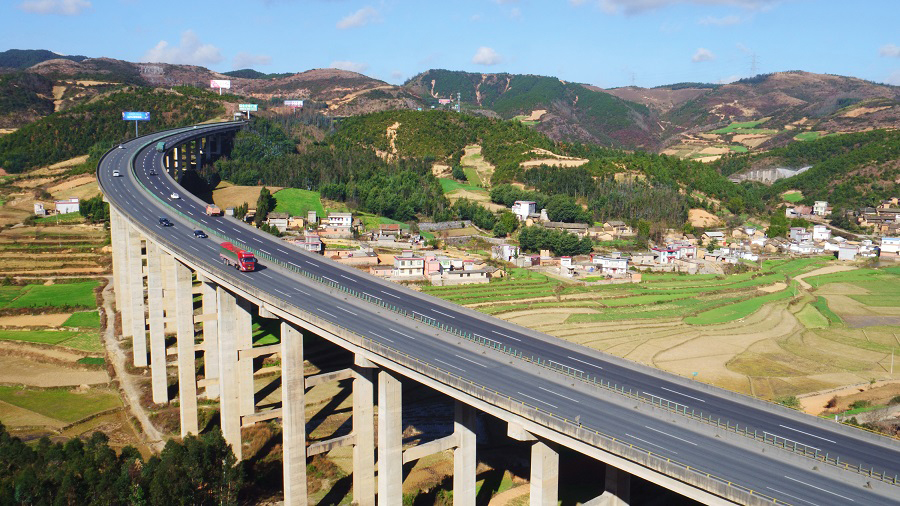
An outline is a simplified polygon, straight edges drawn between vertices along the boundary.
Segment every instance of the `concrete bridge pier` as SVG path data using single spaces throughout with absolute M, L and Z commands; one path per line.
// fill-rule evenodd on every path
M 306 465 L 307 461 L 305 403 L 304 395 L 305 389 L 303 335 L 295 325 L 286 321 L 281 321 L 282 412 L 284 499 L 285 506 L 305 506 L 307 502 L 307 486 Z
M 353 387 L 352 429 L 354 437 L 352 486 L 354 502 L 360 506 L 375 506 L 375 444 L 374 421 L 374 381 L 375 365 L 359 355 L 355 355 L 353 379 Z
M 144 367 L 148 366 L 147 355 L 147 331 L 144 298 L 143 251 L 143 242 L 140 232 L 132 226 L 127 226 L 127 293 L 124 297 L 130 301 L 130 316 L 131 324 L 129 334 L 132 338 L 133 354 L 133 364 L 137 367 Z
M 174 286 L 174 292 L 176 332 L 180 419 L 181 437 L 199 433 L 198 420 L 195 339 L 195 333 L 193 317 L 193 299 L 192 274 L 191 269 L 170 255 L 165 255 L 164 262 L 170 286 Z
M 219 346 L 218 341 L 219 335 L 218 330 L 216 284 L 202 279 L 201 284 L 201 293 L 202 313 L 198 318 L 202 323 L 203 346 L 204 391 L 207 399 L 219 399 Z
M 162 256 L 169 256 L 160 250 L 154 242 L 148 240 L 147 244 L 148 286 L 147 295 L 150 347 L 151 386 L 153 402 L 157 404 L 167 403 L 169 400 L 167 378 L 167 358 L 165 342 L 164 313 L 164 301 L 163 285 L 164 281 Z
M 127 235 L 125 229 L 126 224 L 115 208 L 110 205 L 110 228 L 113 268 L 113 278 L 116 310 L 120 313 L 123 334 L 131 328 L 130 315 L 130 304 L 126 303 L 127 299 L 127 290 L 126 286 L 127 272 L 126 266 L 127 262 Z
M 551 443 L 538 440 L 532 445 L 531 454 L 530 487 L 530 506 L 552 506 L 558 504 L 559 464 L 559 453 Z
M 398 506 L 402 504 L 403 460 L 402 437 L 402 384 L 397 374 L 383 368 L 378 374 L 378 416 L 377 423 L 378 431 L 377 460 L 378 472 L 377 489 L 379 506 Z
M 217 309 L 219 337 L 218 342 L 219 371 L 220 423 L 224 439 L 228 442 L 238 460 L 242 460 L 240 397 L 240 377 L 238 373 L 238 346 L 236 337 L 240 324 L 247 324 L 250 320 L 250 316 L 242 305 L 238 305 L 237 297 L 220 286 L 216 288 L 217 294 Z

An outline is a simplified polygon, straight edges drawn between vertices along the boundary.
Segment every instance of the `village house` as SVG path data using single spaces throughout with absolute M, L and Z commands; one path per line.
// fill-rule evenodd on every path
M 812 235 L 812 240 L 819 242 L 823 241 L 827 241 L 831 238 L 832 234 L 831 230 L 827 226 L 823 225 L 814 225 Z
M 547 222 L 542 224 L 542 226 L 549 229 L 560 230 L 577 235 L 580 238 L 587 236 L 589 225 L 582 223 Z
M 898 207 L 900 207 L 900 199 L 897 197 L 893 197 L 886 200 L 882 200 L 877 209 L 888 209 Z
M 283 233 L 287 230 L 290 218 L 291 218 L 288 212 L 270 212 L 266 218 L 266 224 L 271 227 L 275 227 L 279 232 Z
M 326 232 L 341 234 L 350 234 L 353 223 L 352 213 L 329 213 L 326 220 L 323 220 L 321 227 Z
M 286 240 L 288 243 L 292 244 L 312 253 L 322 254 L 324 250 L 321 240 L 318 234 L 314 232 L 305 231 L 303 236 Z
M 491 252 L 491 258 L 507 262 L 512 262 L 519 254 L 519 247 L 515 245 L 507 244 L 492 245 Z
M 38 203 L 34 203 L 34 212 L 35 216 L 40 216 L 38 217 L 46 216 L 47 214 L 43 203 L 37 202 Z
M 529 217 L 529 216 L 536 213 L 536 202 L 530 201 L 515 201 L 511 208 L 511 212 L 516 215 L 519 221 L 525 222 Z
M 629 258 L 623 256 L 618 252 L 614 252 L 608 255 L 594 254 L 590 254 L 591 262 L 598 270 L 603 275 L 613 277 L 618 277 L 626 275 L 628 271 L 628 266 Z
M 880 253 L 882 257 L 900 258 L 900 237 L 883 237 L 881 240 Z
M 724 244 L 725 240 L 725 236 L 723 232 L 719 231 L 705 231 L 701 237 L 702 243 L 705 244 L 709 244 L 714 241 L 718 244 Z
M 307 213 L 307 219 L 306 217 L 307 222 L 310 226 L 314 226 L 318 224 L 318 218 L 317 211 L 313 210 L 309 210 Z
M 815 201 L 812 211 L 812 215 L 821 216 L 823 217 L 829 214 L 828 209 L 828 201 Z
M 859 247 L 855 245 L 851 245 L 841 245 L 838 251 L 838 260 L 845 261 L 853 261 L 859 253 Z
M 609 231 L 615 236 L 631 236 L 635 234 L 632 228 L 622 221 L 616 220 L 612 220 L 604 223 L 603 226 L 604 230 Z
M 335 252 L 331 257 L 331 259 L 343 264 L 357 267 L 362 266 L 373 266 L 378 264 L 378 256 L 370 249 L 361 249 L 354 251 L 348 251 L 344 250 Z
M 75 213 L 79 212 L 79 198 L 70 198 L 63 200 L 55 201 L 55 207 L 57 214 L 64 214 Z
M 370 266 L 368 271 L 371 275 L 379 277 L 387 278 L 391 276 L 393 272 L 393 266 L 389 265 L 374 265 Z
M 415 255 L 412 251 L 406 250 L 400 255 L 394 257 L 394 266 L 392 276 L 400 278 L 407 278 L 420 276 L 424 276 L 424 268 L 425 260 L 423 257 Z
M 805 228 L 801 227 L 791 227 L 789 231 L 789 239 L 793 241 L 798 243 L 812 240 L 812 233 L 808 232 Z

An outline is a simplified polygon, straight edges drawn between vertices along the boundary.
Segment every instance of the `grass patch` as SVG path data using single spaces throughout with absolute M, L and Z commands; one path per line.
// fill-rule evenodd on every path
M 78 331 L 56 330 L 0 330 L 0 340 L 9 340 L 56 345 L 80 335 Z
M 818 296 L 816 301 L 814 301 L 811 305 L 817 309 L 819 313 L 823 315 L 826 318 L 832 323 L 841 323 L 842 319 L 835 313 L 829 308 L 827 300 L 824 296 Z
M 276 204 L 275 211 L 280 212 L 287 212 L 294 216 L 302 217 L 305 219 L 308 211 L 314 210 L 320 218 L 325 216 L 325 210 L 321 202 L 320 192 L 315 191 L 311 191 L 293 188 L 285 188 L 275 193 Z
M 829 325 L 829 320 L 824 316 L 812 305 L 808 304 L 800 311 L 796 315 L 797 319 L 807 328 L 813 329 L 818 328 L 827 328 Z
M 823 133 L 816 131 L 809 131 L 803 132 L 798 134 L 793 137 L 794 140 L 799 141 L 812 141 L 817 139 L 821 137 Z
M 62 325 L 64 327 L 91 328 L 100 328 L 100 319 L 98 311 L 85 311 L 83 312 L 77 312 L 72 314 Z
M 122 406 L 117 394 L 102 391 L 92 390 L 82 393 L 78 393 L 65 389 L 58 388 L 37 390 L 6 386 L 0 386 L 0 400 L 67 423 L 75 422 L 95 413 Z
M 440 184 L 444 193 L 451 193 L 458 190 L 464 190 L 468 191 L 486 193 L 482 188 L 468 184 L 466 184 L 450 178 L 438 178 Z
M 35 223 L 49 225 L 60 223 L 58 224 L 66 224 L 81 223 L 85 221 L 85 218 L 80 213 L 74 212 L 76 213 L 68 213 L 60 215 L 49 216 L 37 218 L 35 219 Z
M 726 134 L 735 132 L 737 130 L 741 130 L 752 129 L 767 120 L 756 120 L 758 121 L 738 122 L 733 122 L 728 126 L 709 132 L 715 134 Z
M 797 191 L 789 192 L 782 195 L 783 200 L 790 203 L 796 203 L 800 202 L 803 198 L 802 192 Z
M 867 306 L 876 307 L 900 307 L 900 300 L 893 298 L 887 298 L 882 295 L 850 295 L 851 298 Z
M 732 145 L 728 148 L 734 152 L 741 153 L 746 153 L 750 151 L 747 147 L 740 145 Z
M 80 364 L 89 365 L 101 366 L 105 365 L 105 359 L 100 357 L 84 357 L 77 360 L 76 362 Z
M 104 349 L 98 333 L 88 332 L 80 333 L 70 339 L 60 342 L 57 346 L 61 346 L 89 352 L 102 352 Z
M 463 170 L 466 176 L 468 183 L 475 186 L 479 188 L 483 186 L 482 182 L 475 168 L 471 167 L 464 167 Z
M 783 300 L 792 297 L 795 291 L 795 287 L 792 287 L 781 291 L 749 299 L 743 301 L 712 309 L 684 319 L 685 323 L 699 325 L 723 323 L 734 321 L 748 316 L 758 310 L 766 303 Z
M 23 292 L 3 306 L 10 308 L 68 307 L 75 307 L 92 308 L 96 307 L 96 301 L 93 291 L 100 283 L 96 281 L 87 281 L 78 283 L 47 285 L 27 285 L 19 289 Z

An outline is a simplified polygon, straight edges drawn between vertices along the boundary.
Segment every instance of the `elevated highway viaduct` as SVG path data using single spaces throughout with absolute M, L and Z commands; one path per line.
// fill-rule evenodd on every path
M 150 368 L 154 402 L 169 402 L 167 361 L 174 356 L 182 434 L 198 433 L 197 397 L 219 400 L 222 434 L 241 459 L 241 427 L 278 417 L 283 425 L 285 503 L 306 504 L 306 458 L 340 446 L 353 446 L 353 498 L 360 505 L 400 505 L 404 463 L 451 448 L 454 456 L 453 501 L 460 505 L 474 504 L 477 452 L 473 421 L 479 411 L 507 422 L 509 437 L 531 443 L 531 504 L 557 504 L 559 476 L 559 449 L 563 446 L 607 464 L 605 490 L 591 504 L 629 504 L 630 475 L 637 476 L 706 504 L 882 505 L 900 504 L 900 445 L 897 441 L 642 366 L 496 319 L 370 276 L 306 252 L 232 218 L 206 216 L 205 203 L 185 191 L 174 179 L 223 151 L 242 122 L 194 126 L 146 135 L 107 152 L 98 167 L 99 184 L 110 206 L 116 304 L 122 315 L 123 335 L 132 341 L 134 366 Z M 453 399 L 456 404 L 453 434 L 415 447 L 402 447 L 402 383 L 420 383 Z M 304 392 L 312 384 L 352 377 L 352 433 L 331 440 L 307 445 Z M 318 335 L 354 355 L 352 368 L 304 378 L 303 333 Z M 253 377 L 260 357 L 280 353 L 282 396 L 280 407 L 259 407 Z M 255 272 L 240 272 L 219 262 L 219 242 L 229 241 L 256 254 L 260 266 Z M 254 347 L 251 328 L 254 316 L 280 321 L 280 344 Z M 204 229 L 210 238 L 194 238 L 194 229 Z M 196 291 L 201 295 L 198 311 L 191 300 Z M 169 218 L 174 226 L 160 226 L 159 217 Z M 202 374 L 197 374 L 197 360 L 203 360 Z

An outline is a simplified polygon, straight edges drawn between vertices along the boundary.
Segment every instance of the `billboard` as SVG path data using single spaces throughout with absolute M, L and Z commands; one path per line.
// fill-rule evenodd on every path
M 303 106 L 303 100 L 284 100 L 284 106 L 291 107 L 298 107 L 302 108 Z
M 150 113 L 148 112 L 122 111 L 122 119 L 128 121 L 150 121 Z
M 231 80 L 210 80 L 210 87 L 216 89 L 214 88 L 225 89 L 231 89 Z
M 256 112 L 258 109 L 258 104 L 239 104 L 239 111 L 244 112 Z
M 451 103 L 451 99 L 447 98 L 441 98 L 443 99 L 439 99 L 439 104 L 444 105 L 450 104 Z

